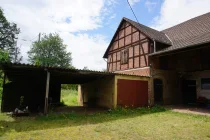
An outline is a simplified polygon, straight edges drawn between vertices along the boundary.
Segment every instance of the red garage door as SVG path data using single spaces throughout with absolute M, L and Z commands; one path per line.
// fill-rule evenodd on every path
M 132 106 L 136 107 L 140 107 L 148 105 L 148 83 L 147 81 L 131 80 L 126 80 L 120 79 L 118 80 L 117 91 L 117 104 L 124 107 L 127 106 L 132 107 Z

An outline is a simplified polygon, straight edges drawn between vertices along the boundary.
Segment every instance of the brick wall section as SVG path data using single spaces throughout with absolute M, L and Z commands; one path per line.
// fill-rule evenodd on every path
M 133 57 L 133 48 L 131 46 L 129 49 L 129 57 Z M 120 55 L 120 54 L 119 53 L 119 55 Z
M 133 75 L 146 76 L 150 76 L 150 68 L 148 67 L 146 68 L 140 69 L 136 69 L 135 71 L 135 69 L 127 71 L 116 71 L 116 73 L 120 73 Z
M 136 32 L 132 34 L 133 36 L 133 42 L 135 42 L 139 40 L 139 32 Z
M 131 44 L 131 35 L 130 35 L 126 37 L 125 38 L 125 45 Z

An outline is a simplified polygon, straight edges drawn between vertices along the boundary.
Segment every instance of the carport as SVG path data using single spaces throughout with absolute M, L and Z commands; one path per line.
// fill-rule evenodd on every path
M 37 111 L 37 109 L 46 113 L 48 112 L 48 106 L 49 102 L 52 103 L 60 103 L 60 98 L 61 84 L 77 84 L 81 85 L 106 78 L 114 78 L 114 73 L 103 72 L 86 70 L 82 70 L 66 68 L 53 67 L 39 66 L 24 64 L 4 63 L 0 65 L 5 74 L 4 79 L 2 99 L 2 103 L 1 108 L 2 112 L 12 111 L 19 105 L 20 101 L 20 97 L 23 96 L 24 98 L 24 104 L 29 106 L 29 109 L 33 111 Z

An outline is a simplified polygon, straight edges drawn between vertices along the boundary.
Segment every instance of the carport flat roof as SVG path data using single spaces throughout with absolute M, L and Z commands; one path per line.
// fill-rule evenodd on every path
M 106 76 L 123 75 L 132 76 L 145 77 L 149 77 L 147 76 L 133 75 L 120 73 L 108 72 L 99 71 L 87 70 L 76 69 L 68 68 L 57 67 L 41 66 L 28 64 L 20 63 L 0 63 L 0 68 L 2 68 L 5 73 L 9 74 L 8 76 L 11 78 L 17 75 L 21 75 L 26 77 L 29 76 L 33 75 L 34 76 L 45 76 L 46 72 L 47 71 L 51 73 L 51 78 L 57 81 L 59 81 L 63 84 L 71 83 L 72 84 L 80 84 Z

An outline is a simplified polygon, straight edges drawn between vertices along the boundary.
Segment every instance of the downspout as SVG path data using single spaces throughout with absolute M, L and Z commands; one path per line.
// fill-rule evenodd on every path
M 103 58 L 105 62 L 107 62 L 106 58 Z
M 153 40 L 154 44 L 154 54 L 156 51 L 156 44 L 155 40 Z
M 108 64 L 106 59 L 104 58 L 103 57 L 104 60 L 107 64 L 107 72 L 108 70 Z

